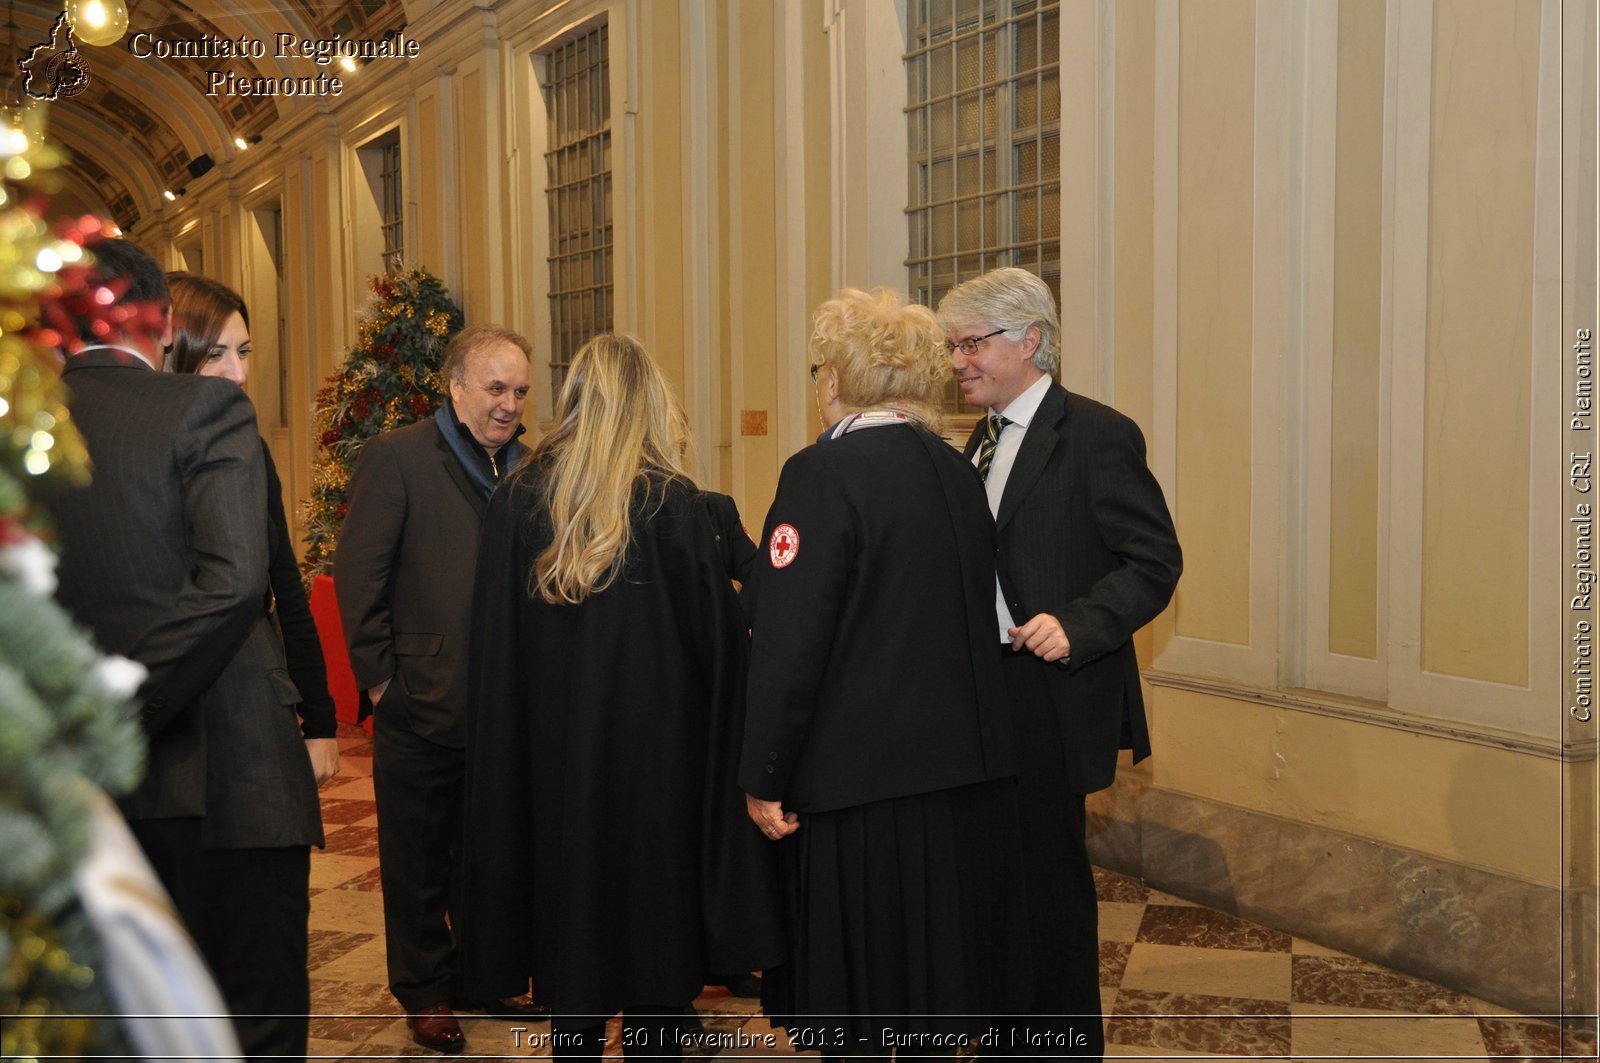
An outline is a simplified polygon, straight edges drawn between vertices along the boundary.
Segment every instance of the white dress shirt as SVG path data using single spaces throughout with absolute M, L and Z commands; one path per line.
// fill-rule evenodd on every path
M 986 481 L 985 487 L 991 513 L 997 517 L 1004 490 L 1023 438 L 1052 382 L 1052 376 L 1043 374 L 1002 410 L 990 410 L 1004 416 L 1009 423 L 1002 427 Z M 1017 625 L 1009 609 L 997 575 L 995 600 L 1000 642 L 1010 644 L 1009 629 Z M 972 461 L 976 465 L 978 454 L 975 450 Z

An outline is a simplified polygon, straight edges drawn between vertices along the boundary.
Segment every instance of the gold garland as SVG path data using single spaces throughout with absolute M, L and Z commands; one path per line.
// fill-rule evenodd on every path
M 81 991 L 94 983 L 95 971 L 77 962 L 61 944 L 53 926 L 35 914 L 25 911 L 20 899 L 8 896 L 0 907 L 0 932 L 11 941 L 11 952 L 4 973 L 4 997 L 17 1002 L 17 1014 L 9 1015 L 0 1030 L 0 1055 L 12 1060 L 45 1055 L 79 1057 L 87 1047 L 92 1021 L 89 1016 L 63 1015 L 53 999 L 53 987 L 64 985 Z
M 55 472 L 79 482 L 87 478 L 90 457 L 80 435 L 71 424 L 60 379 L 60 357 L 53 351 L 32 346 L 23 335 L 38 315 L 37 296 L 55 284 L 57 271 L 84 258 L 82 248 L 73 241 L 54 237 L 28 202 L 31 195 L 53 191 L 53 170 L 61 164 L 62 154 L 43 140 L 43 108 L 33 107 L 23 113 L 28 147 L 2 161 L 6 182 L 0 185 L 0 445 L 21 452 L 21 468 L 33 477 Z

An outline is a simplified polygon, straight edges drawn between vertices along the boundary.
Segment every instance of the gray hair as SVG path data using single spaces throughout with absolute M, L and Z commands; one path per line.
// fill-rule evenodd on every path
M 983 323 L 1004 330 L 1008 339 L 1019 343 L 1028 326 L 1037 327 L 1040 339 L 1032 359 L 1035 366 L 1047 374 L 1054 376 L 1059 366 L 1059 319 L 1055 299 L 1042 279 L 1029 271 L 1014 267 L 997 268 L 956 286 L 941 299 L 937 311 L 941 327 L 948 333 Z

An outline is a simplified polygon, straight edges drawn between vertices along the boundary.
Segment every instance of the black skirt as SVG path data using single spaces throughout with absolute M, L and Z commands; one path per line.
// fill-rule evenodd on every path
M 1006 779 L 822 813 L 801 814 L 801 829 L 780 843 L 791 950 L 790 963 L 765 973 L 763 1006 L 774 1025 L 787 1028 L 797 1050 L 817 1049 L 830 1056 L 876 1055 L 898 1047 L 902 1055 L 940 1054 L 966 1034 L 983 1033 L 995 1016 L 1025 1011 L 1033 991 L 1019 820 L 1014 779 Z

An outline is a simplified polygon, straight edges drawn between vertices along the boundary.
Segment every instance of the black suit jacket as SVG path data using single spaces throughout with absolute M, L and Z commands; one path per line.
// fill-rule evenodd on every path
M 734 499 L 724 494 L 703 490 L 700 494 L 700 504 L 711 524 L 720 550 L 726 561 L 729 579 L 738 584 L 741 616 L 748 631 L 751 621 L 751 601 L 748 587 L 760 553 L 745 529 Z
M 730 496 L 716 492 L 702 491 L 699 498 L 714 530 L 715 538 L 727 564 L 728 578 L 743 585 L 750 580 L 759 552 L 744 527 L 735 502 Z
M 898 425 L 862 430 L 807 447 L 786 462 L 763 535 L 764 548 L 752 578 L 753 633 L 746 722 L 739 780 L 744 791 L 798 812 L 827 811 L 1015 775 L 1015 755 L 993 630 L 993 526 L 976 472 L 945 442 L 918 428 Z M 791 562 L 772 548 L 774 531 L 787 524 L 799 541 Z
M 241 389 L 226 380 L 159 372 L 112 349 L 93 348 L 69 360 L 63 372 L 74 422 L 82 432 L 95 468 L 91 484 L 55 494 L 50 505 L 63 544 L 58 597 L 105 651 L 130 657 L 150 669 L 143 720 L 151 741 L 148 770 L 139 788 L 121 803 L 129 819 L 203 816 L 201 842 L 207 848 L 275 847 L 322 842 L 315 781 L 293 707 L 300 700 L 285 670 L 276 634 L 262 605 L 267 579 L 266 483 L 253 409 Z
M 469 657 L 467 652 L 480 528 L 488 503 L 444 440 L 436 419 L 431 418 L 373 437 L 364 446 L 349 485 L 349 509 L 334 557 L 335 588 L 354 675 L 362 692 L 392 678 L 375 711 L 388 726 L 404 726 L 434 743 L 464 749 Z
M 318 633 L 303 584 L 282 501 L 282 486 L 269 450 L 263 439 L 262 449 L 268 487 L 267 491 L 270 591 L 289 675 L 300 697 L 299 711 L 302 722 L 302 733 L 306 739 L 334 737 L 337 733 L 336 709 L 327 685 L 326 666 Z
M 1118 747 L 1131 747 L 1136 761 L 1150 754 L 1149 738 L 1132 635 L 1167 606 L 1182 570 L 1182 554 L 1161 489 L 1147 465 L 1143 435 L 1132 420 L 1108 406 L 1072 393 L 1052 382 L 1025 434 L 1007 480 L 997 515 L 999 581 L 1015 622 L 1020 625 L 1041 612 L 1059 620 L 1071 644 L 1070 662 L 1048 670 L 1052 698 L 1067 748 L 1067 777 L 1076 792 L 1088 793 L 1112 784 Z M 976 450 L 983 431 L 981 421 L 966 444 L 969 458 Z

